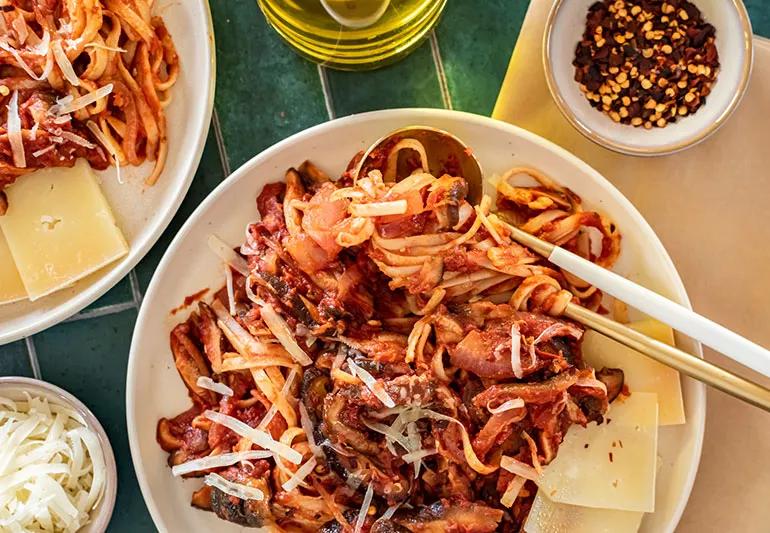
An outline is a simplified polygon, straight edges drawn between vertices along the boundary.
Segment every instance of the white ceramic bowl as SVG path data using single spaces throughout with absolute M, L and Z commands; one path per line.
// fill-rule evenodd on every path
M 200 205 L 170 245 L 149 286 L 134 332 L 127 375 L 127 421 L 132 457 L 143 495 L 157 527 L 162 531 L 240 531 L 238 526 L 220 521 L 214 514 L 190 508 L 190 495 L 201 481 L 174 479 L 167 465 L 167 454 L 156 444 L 155 431 L 158 418 L 176 415 L 189 407 L 190 399 L 175 368 L 168 344 L 170 329 L 184 317 L 183 313 L 169 314 L 188 295 L 206 287 L 218 289 L 225 283 L 220 261 L 207 247 L 207 237 L 213 233 L 234 246 L 243 239 L 245 225 L 257 217 L 255 198 L 265 184 L 282 180 L 286 169 L 309 158 L 332 175 L 340 175 L 353 155 L 385 134 L 408 125 L 419 124 L 446 129 L 466 141 L 489 175 L 523 164 L 532 165 L 579 194 L 587 206 L 605 212 L 623 232 L 623 249 L 615 271 L 684 305 L 690 305 L 681 280 L 660 241 L 632 204 L 592 168 L 561 148 L 533 134 L 508 124 L 472 114 L 432 109 L 403 109 L 366 113 L 332 121 L 298 133 L 259 154 L 231 175 Z M 702 441 L 705 407 L 704 387 L 691 379 L 683 379 L 687 424 L 660 428 L 659 441 L 660 469 L 658 475 L 656 513 L 645 516 L 643 533 L 662 533 L 674 530 L 685 505 L 696 473 Z M 676 341 L 682 349 L 700 355 L 699 344 L 682 337 Z
M 746 10 L 741 0 L 692 0 L 702 12 L 704 19 L 716 27 L 716 41 L 721 67 L 716 81 L 704 104 L 694 114 L 663 128 L 646 129 L 613 122 L 607 115 L 592 107 L 574 80 L 575 67 L 571 64 L 575 56 L 575 48 L 584 33 L 588 8 L 597 0 L 556 0 L 547 19 L 543 45 L 543 62 L 549 89 L 560 111 L 575 128 L 591 140 L 609 149 L 630 155 L 651 156 L 673 153 L 699 143 L 723 125 L 738 105 L 747 88 L 753 61 L 752 29 Z
M 90 522 L 77 533 L 102 533 L 106 531 L 112 515 L 116 498 L 118 480 L 115 460 L 112 448 L 106 433 L 98 420 L 93 414 L 83 403 L 70 393 L 52 384 L 35 379 L 20 377 L 0 377 L 0 395 L 16 401 L 25 400 L 25 392 L 31 396 L 45 397 L 50 403 L 68 407 L 80 414 L 86 422 L 87 427 L 97 435 L 104 458 L 106 469 L 105 482 L 102 497 L 90 514 Z
M 161 14 L 174 41 L 181 65 L 178 81 L 171 91 L 172 101 L 166 111 L 168 127 L 169 152 L 165 168 L 155 186 L 147 188 L 142 184 L 152 165 L 148 163 L 140 167 L 122 167 L 121 173 L 126 183 L 118 184 L 114 167 L 98 173 L 103 191 L 130 246 L 130 252 L 121 259 L 79 281 L 72 286 L 33 302 L 22 301 L 0 306 L 0 345 L 28 336 L 60 322 L 92 303 L 125 277 L 151 248 L 171 221 L 190 186 L 202 154 L 210 121 L 214 97 L 215 67 L 213 32 L 207 0 L 156 0 L 154 7 L 155 13 Z

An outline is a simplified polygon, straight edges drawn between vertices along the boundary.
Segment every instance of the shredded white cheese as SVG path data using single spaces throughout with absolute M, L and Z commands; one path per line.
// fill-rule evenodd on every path
M 259 489 L 242 484 L 229 481 L 217 474 L 213 473 L 207 475 L 204 479 L 204 484 L 214 487 L 231 496 L 246 500 L 255 500 L 260 501 L 264 499 L 264 493 Z
M 349 211 L 351 215 L 359 217 L 370 217 L 405 214 L 408 207 L 407 200 L 398 200 L 379 202 L 375 202 L 363 204 L 350 204 Z
M 258 450 L 249 450 L 247 451 L 226 453 L 218 455 L 205 457 L 189 461 L 172 467 L 172 475 L 179 476 L 189 473 L 228 466 L 244 461 L 256 459 L 266 459 L 272 457 L 272 453 L 268 451 Z
M 26 162 L 23 144 L 23 139 L 21 129 L 21 122 L 18 103 L 18 90 L 14 90 L 8 106 L 7 121 L 7 128 L 8 138 L 10 142 L 13 158 L 14 166 L 21 168 L 26 168 Z
M 305 366 L 311 365 L 313 361 L 299 345 L 294 338 L 288 325 L 285 321 L 273 308 L 269 303 L 261 302 L 260 304 L 261 316 L 263 320 L 272 333 L 287 351 L 300 365 Z
M 313 456 L 295 472 L 293 476 L 286 481 L 282 486 L 283 490 L 288 492 L 294 490 L 314 469 L 317 463 L 316 457 Z
M 395 403 L 385 390 L 381 383 L 378 383 L 374 377 L 367 371 L 355 363 L 352 359 L 348 359 L 348 365 L 355 376 L 357 376 L 384 405 L 389 408 L 395 407 Z
M 492 408 L 488 402 L 487 406 L 487 410 L 492 414 L 500 414 L 507 411 L 511 410 L 525 407 L 525 403 L 523 399 L 519 398 L 515 398 L 504 402 L 497 407 Z
M 100 500 L 105 484 L 106 467 L 98 438 L 94 432 L 85 426 L 85 422 L 79 414 L 67 407 L 51 404 L 44 398 L 28 397 L 26 401 L 15 401 L 0 397 L 0 531 L 59 531 L 74 532 L 89 522 L 89 513 Z
M 363 525 L 370 505 L 373 498 L 373 486 L 371 482 L 370 482 L 366 491 L 354 528 L 354 533 L 360 533 Z
M 113 91 L 113 84 L 110 83 L 92 92 L 71 100 L 61 99 L 54 105 L 49 108 L 49 115 L 59 116 L 71 113 L 94 103 L 100 99 L 108 96 Z
M 511 364 L 513 373 L 516 378 L 521 379 L 523 376 L 523 369 L 521 361 L 520 347 L 521 343 L 521 336 L 520 331 L 516 323 L 514 322 L 511 327 Z
M 306 408 L 303 402 L 299 401 L 299 408 L 301 426 L 305 432 L 309 448 L 316 457 L 322 457 L 324 454 L 320 447 L 317 445 L 313 431 L 313 426 Z
M 214 392 L 224 396 L 233 396 L 234 393 L 232 389 L 226 385 L 222 383 L 216 382 L 209 377 L 204 376 L 200 376 L 197 380 L 196 384 L 200 387 Z
M 228 308 L 231 315 L 234 316 L 236 315 L 235 297 L 234 290 L 234 282 L 233 278 L 232 271 L 229 265 L 225 264 L 224 268 L 226 283 L 226 289 L 228 300 Z
M 64 51 L 60 40 L 56 40 L 50 45 L 53 52 L 54 58 L 62 73 L 66 80 L 74 86 L 80 86 L 80 81 L 71 63 L 67 57 Z
M 539 478 L 539 474 L 535 468 L 512 457 L 503 455 L 501 458 L 500 466 L 509 472 L 527 479 L 535 481 Z
M 108 152 L 113 159 L 113 162 L 116 168 L 117 181 L 122 184 L 123 180 L 121 179 L 120 164 L 120 160 L 117 151 L 111 142 L 101 130 L 95 122 L 89 120 L 86 124 L 87 127 Z
M 249 269 L 247 261 L 220 239 L 213 234 L 208 237 L 208 247 L 227 264 L 240 273 L 245 276 L 249 276 Z
M 302 460 L 302 456 L 300 453 L 283 443 L 276 441 L 265 432 L 251 427 L 247 424 L 231 416 L 210 410 L 206 410 L 203 415 L 210 420 L 226 427 L 240 436 L 245 438 L 257 445 L 263 448 L 274 452 L 286 460 L 295 464 L 300 464 Z
M 527 480 L 526 478 L 519 476 L 515 476 L 510 482 L 505 492 L 499 501 L 504 507 L 510 508 L 518 497 L 520 492 Z

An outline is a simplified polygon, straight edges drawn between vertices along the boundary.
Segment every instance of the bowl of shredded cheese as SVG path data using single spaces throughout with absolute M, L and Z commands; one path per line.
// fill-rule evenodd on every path
M 18 377 L 1 377 L 0 382 L 0 531 L 15 531 L 100 533 L 106 530 L 114 507 L 117 485 L 116 466 L 111 446 L 102 426 L 88 408 L 71 394 L 51 384 L 33 379 Z

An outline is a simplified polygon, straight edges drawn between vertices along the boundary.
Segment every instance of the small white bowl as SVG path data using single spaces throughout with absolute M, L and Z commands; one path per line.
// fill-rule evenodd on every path
M 691 0 L 702 12 L 705 20 L 716 28 L 716 43 L 720 64 L 720 71 L 706 102 L 693 114 L 663 128 L 646 129 L 613 122 L 607 115 L 592 107 L 574 80 L 575 68 L 572 64 L 576 46 L 584 34 L 588 9 L 597 0 L 556 0 L 547 19 L 543 44 L 543 63 L 549 89 L 559 109 L 571 124 L 586 137 L 600 145 L 617 152 L 640 156 L 653 156 L 674 153 L 701 142 L 723 125 L 738 105 L 747 88 L 753 63 L 752 27 L 742 0 Z
M 102 451 L 106 468 L 104 489 L 100 500 L 91 512 L 90 522 L 80 529 L 77 533 L 104 533 L 107 529 L 113 512 L 117 490 L 117 474 L 116 465 L 112 448 L 108 438 L 101 424 L 89 409 L 79 400 L 68 392 L 52 384 L 35 379 L 20 377 L 0 377 L 0 395 L 15 401 L 26 400 L 25 393 L 34 396 L 46 398 L 51 403 L 70 407 L 81 415 L 90 429 L 97 435 Z

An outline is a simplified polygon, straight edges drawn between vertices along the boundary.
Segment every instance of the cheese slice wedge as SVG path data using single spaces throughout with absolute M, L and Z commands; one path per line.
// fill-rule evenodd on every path
M 586 428 L 578 426 L 571 427 L 559 449 L 556 457 L 544 470 L 538 481 L 539 488 L 554 502 L 597 508 L 641 512 L 654 512 L 657 453 L 658 415 L 656 394 L 636 392 L 625 398 L 619 398 L 613 402 L 603 424 L 590 423 Z
M 0 304 L 9 303 L 27 298 L 27 293 L 21 279 L 3 233 L 0 230 Z
M 582 349 L 584 360 L 594 368 L 611 367 L 624 369 L 625 383 L 631 392 L 646 392 L 658 394 L 660 425 L 672 425 L 685 423 L 685 416 L 679 372 L 664 365 L 595 331 L 589 330 L 584 335 Z M 673 330 L 667 325 L 652 319 L 646 319 L 628 324 L 629 327 L 667 344 L 674 345 Z
M 644 513 L 640 512 L 592 508 L 552 502 L 542 491 L 538 491 L 533 503 L 524 527 L 525 533 L 637 533 Z
M 30 300 L 34 300 L 67 286 L 123 256 L 128 252 L 128 245 L 117 225 L 110 208 L 87 162 L 81 158 L 73 168 L 54 168 L 41 170 L 22 177 L 5 190 L 8 200 L 8 211 L 0 220 L 0 224 Z

